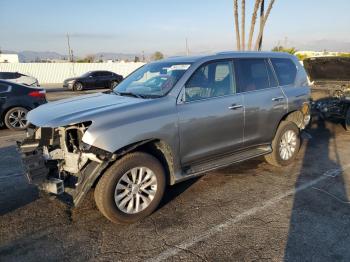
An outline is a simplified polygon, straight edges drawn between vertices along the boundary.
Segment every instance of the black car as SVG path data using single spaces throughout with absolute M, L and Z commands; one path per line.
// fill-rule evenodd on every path
M 76 91 L 80 91 L 84 89 L 105 88 L 111 88 L 111 89 L 118 85 L 123 79 L 123 76 L 117 74 L 109 71 L 90 71 L 86 73 L 79 77 L 69 78 L 64 81 L 63 86 L 65 88 L 67 88 Z
M 23 85 L 14 83 L 8 81 L 0 80 L 0 120 L 1 126 L 4 125 L 10 129 L 15 130 L 22 130 L 26 128 L 28 124 L 26 118 L 27 112 L 47 102 L 44 89 L 36 87 L 30 87 Z

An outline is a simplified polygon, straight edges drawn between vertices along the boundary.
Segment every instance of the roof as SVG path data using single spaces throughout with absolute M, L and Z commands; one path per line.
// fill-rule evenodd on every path
M 273 57 L 288 58 L 293 57 L 293 56 L 287 53 L 281 52 L 264 52 L 242 51 L 229 51 L 227 52 L 221 52 L 213 54 L 196 56 L 179 56 L 171 57 L 161 60 L 163 62 L 170 62 L 177 63 L 175 62 L 188 63 L 193 63 L 205 59 L 211 60 L 212 59 L 236 58 L 252 58 L 259 57 L 263 58 L 268 57 Z

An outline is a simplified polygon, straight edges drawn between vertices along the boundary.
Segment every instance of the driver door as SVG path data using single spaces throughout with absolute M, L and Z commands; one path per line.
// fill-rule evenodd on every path
M 197 69 L 185 86 L 184 94 L 185 98 L 185 102 L 177 106 L 179 120 L 180 148 L 181 161 L 183 165 L 188 165 L 238 150 L 242 147 L 243 143 L 244 109 L 242 95 L 236 93 L 236 88 L 233 71 L 233 63 L 229 60 L 219 60 L 221 61 L 212 62 L 205 64 Z

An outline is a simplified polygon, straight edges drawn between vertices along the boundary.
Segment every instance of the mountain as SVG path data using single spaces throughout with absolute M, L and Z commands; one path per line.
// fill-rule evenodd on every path
M 31 51 L 27 50 L 18 52 L 6 50 L 3 50 L 2 53 L 13 54 L 18 54 L 20 63 L 21 62 L 33 62 L 38 60 L 57 59 L 64 59 L 67 57 L 64 55 L 62 55 L 56 52 L 48 51 L 41 52 L 35 51 Z
M 20 62 L 34 62 L 40 60 L 51 60 L 56 59 L 58 60 L 67 59 L 67 55 L 63 55 L 56 52 L 48 51 L 42 51 L 44 52 L 36 51 L 31 51 L 27 50 L 18 52 L 6 50 L 3 50 L 2 53 L 13 54 L 18 54 Z M 139 59 L 142 59 L 142 54 L 130 53 L 124 53 L 104 52 L 100 52 L 98 53 L 92 54 L 95 58 L 97 60 L 125 60 L 134 61 L 135 56 L 139 57 Z M 150 57 L 149 53 L 144 55 L 146 59 Z M 82 57 L 75 57 L 75 59 L 83 58 L 84 56 Z

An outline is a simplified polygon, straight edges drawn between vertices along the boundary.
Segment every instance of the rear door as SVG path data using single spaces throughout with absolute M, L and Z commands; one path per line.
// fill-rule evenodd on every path
M 211 62 L 203 65 L 198 69 L 195 72 L 186 84 L 183 96 L 185 101 L 177 106 L 179 118 L 180 150 L 181 160 L 183 165 L 189 165 L 193 163 L 203 161 L 219 155 L 235 151 L 241 148 L 243 144 L 243 131 L 244 119 L 243 115 L 244 111 L 243 104 L 242 95 L 236 93 L 236 87 L 234 78 L 232 61 L 228 60 Z
M 262 144 L 270 143 L 274 137 L 275 131 L 281 119 L 287 111 L 287 100 L 281 88 L 279 87 L 268 59 L 260 58 L 249 58 L 245 59 L 235 59 L 235 65 L 237 76 L 239 93 L 243 95 L 245 110 L 244 144 L 245 147 L 256 146 Z

